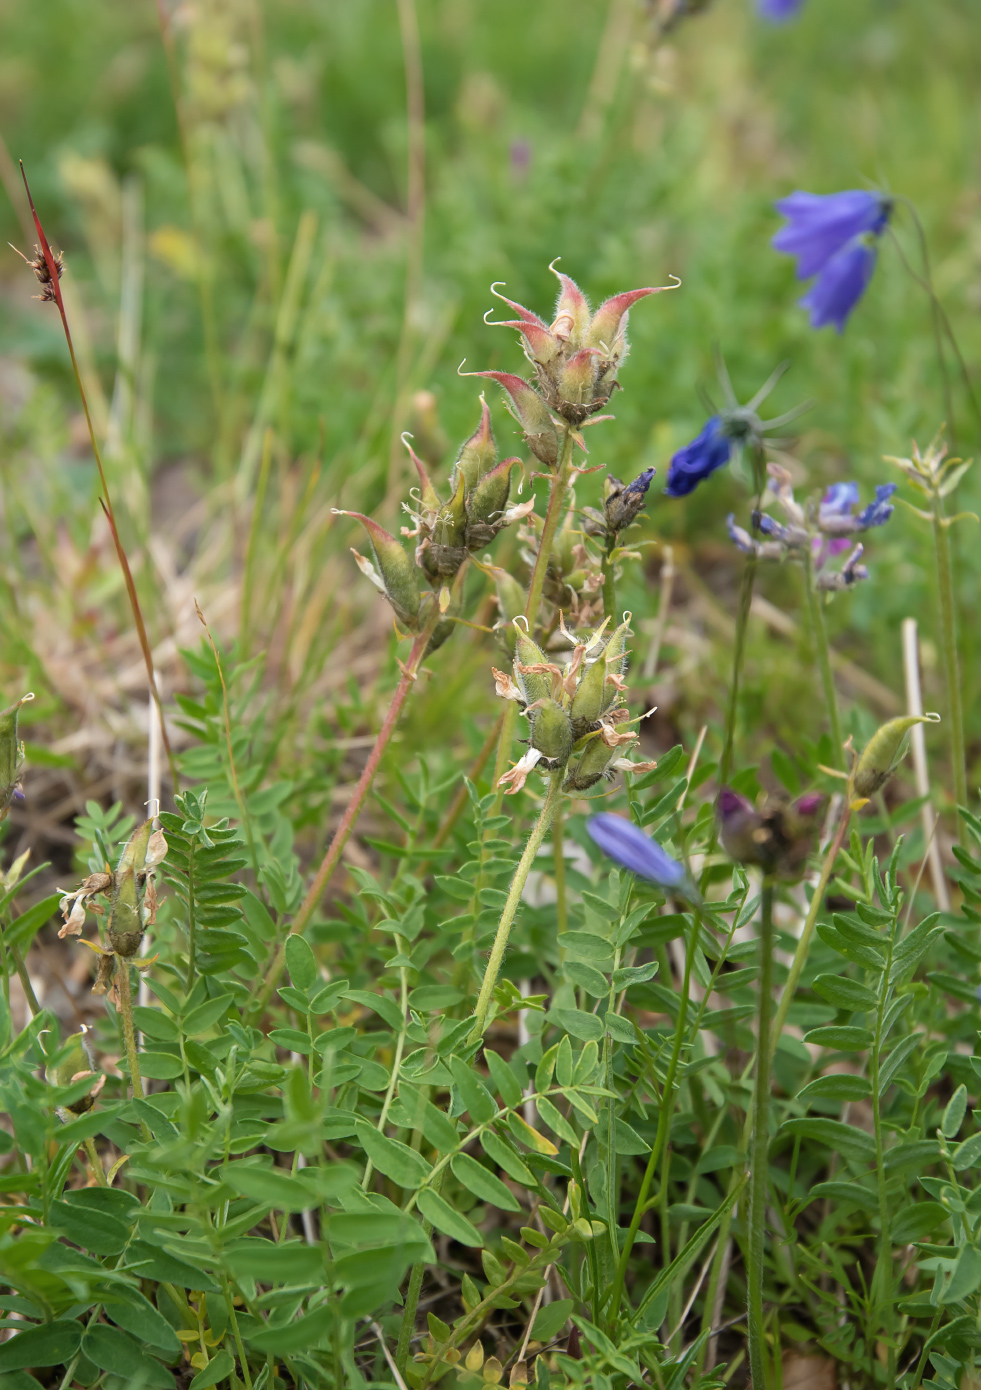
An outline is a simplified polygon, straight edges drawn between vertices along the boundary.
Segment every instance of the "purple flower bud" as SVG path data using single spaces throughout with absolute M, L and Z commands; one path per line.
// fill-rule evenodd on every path
M 789 805 L 780 801 L 769 802 L 760 810 L 729 786 L 720 790 L 717 804 L 723 847 L 736 862 L 760 865 L 766 872 L 793 880 L 801 873 L 816 832 L 817 824 L 825 799 L 821 794 L 808 794 Z
M 635 494 L 646 495 L 656 471 L 657 470 L 652 467 L 645 470 L 627 486 L 625 490 L 626 494 Z M 895 490 L 895 484 L 892 489 Z
M 853 481 L 831 483 L 822 499 L 819 509 L 819 519 L 822 524 L 839 516 L 851 516 L 852 509 L 859 499 L 858 485 Z
M 699 435 L 689 444 L 674 454 L 669 467 L 664 494 L 671 497 L 682 497 L 691 493 L 700 482 L 730 461 L 733 440 L 723 431 L 721 416 L 715 415 L 708 420 Z
M 888 500 L 898 488 L 896 483 L 887 483 L 877 486 L 875 500 L 864 508 L 858 515 L 856 519 L 861 529 L 868 529 L 882 525 L 890 518 L 896 508 Z
M 685 867 L 670 857 L 658 843 L 630 822 L 619 816 L 609 813 L 601 813 L 589 818 L 586 823 L 587 832 L 603 853 L 628 870 L 667 889 L 675 890 L 685 888 L 689 883 Z

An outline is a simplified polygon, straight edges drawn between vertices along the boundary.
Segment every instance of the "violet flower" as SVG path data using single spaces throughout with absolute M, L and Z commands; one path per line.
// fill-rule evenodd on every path
M 713 415 L 706 423 L 702 430 L 692 442 L 675 453 L 669 467 L 664 495 L 677 498 L 690 494 L 700 482 L 729 462 L 733 445 L 733 439 L 725 433 L 721 416 Z
M 685 889 L 689 882 L 688 875 L 683 865 L 671 858 L 658 843 L 633 824 L 620 816 L 605 812 L 590 817 L 586 823 L 587 832 L 603 853 L 626 869 L 669 890 Z
M 800 303 L 810 310 L 811 327 L 818 328 L 832 322 L 840 332 L 864 292 L 874 269 L 876 257 L 874 242 L 887 227 L 893 201 L 880 194 L 863 190 L 850 190 L 828 195 L 817 195 L 798 190 L 775 205 L 789 221 L 771 240 L 775 249 L 797 257 L 797 278 L 819 277 Z
M 772 23 L 778 24 L 787 22 L 796 16 L 803 7 L 804 0 L 757 0 L 757 9 L 760 17 Z
M 828 260 L 812 287 L 798 303 L 810 311 L 810 326 L 817 329 L 832 323 L 841 334 L 849 316 L 863 295 L 875 268 L 876 252 L 863 236 L 856 238 Z

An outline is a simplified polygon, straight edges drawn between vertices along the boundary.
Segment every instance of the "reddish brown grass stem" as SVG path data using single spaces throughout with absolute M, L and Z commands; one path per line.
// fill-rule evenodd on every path
M 35 207 L 22 160 L 20 170 L 49 279 L 50 292 L 59 311 L 104 496 L 100 503 L 108 521 L 114 545 L 123 575 L 146 668 L 150 690 L 159 714 L 161 731 L 175 792 L 179 789 L 179 779 L 175 761 L 166 728 L 162 705 L 156 682 L 150 646 L 133 576 L 119 536 L 107 480 L 77 360 L 60 286 L 61 267 L 52 252 Z
M 435 604 L 431 618 L 414 640 L 408 660 L 402 668 L 402 675 L 361 775 L 339 825 L 332 838 L 312 884 L 292 923 L 288 934 L 302 933 L 314 912 L 340 860 L 341 855 L 355 825 L 381 760 L 395 730 L 405 701 L 417 675 L 434 629 L 441 616 Z M 256 1007 L 264 1008 L 281 974 L 285 961 L 285 940 L 278 947 L 264 982 L 256 998 Z

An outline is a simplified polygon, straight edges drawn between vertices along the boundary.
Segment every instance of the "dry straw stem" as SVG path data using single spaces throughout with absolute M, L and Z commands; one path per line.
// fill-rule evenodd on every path
M 164 718 L 147 633 L 132 573 L 119 535 L 107 480 L 80 372 L 60 286 L 61 266 L 53 254 L 33 202 L 22 160 L 20 168 L 48 277 L 50 291 L 58 308 L 62 323 L 104 496 L 100 502 L 107 519 L 124 579 L 146 668 L 149 685 L 160 716 L 161 730 L 175 792 L 179 787 L 179 777 Z

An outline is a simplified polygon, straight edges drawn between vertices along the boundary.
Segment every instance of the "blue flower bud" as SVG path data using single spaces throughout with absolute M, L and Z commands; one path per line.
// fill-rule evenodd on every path
M 706 423 L 699 435 L 689 444 L 674 454 L 669 467 L 664 494 L 671 497 L 682 497 L 691 493 L 700 482 L 729 462 L 732 449 L 732 439 L 724 433 L 721 416 L 714 415 Z
M 691 893 L 691 884 L 685 867 L 670 857 L 659 844 L 630 822 L 619 816 L 609 813 L 601 813 L 589 818 L 586 823 L 587 832 L 603 853 L 626 869 L 666 889 Z

